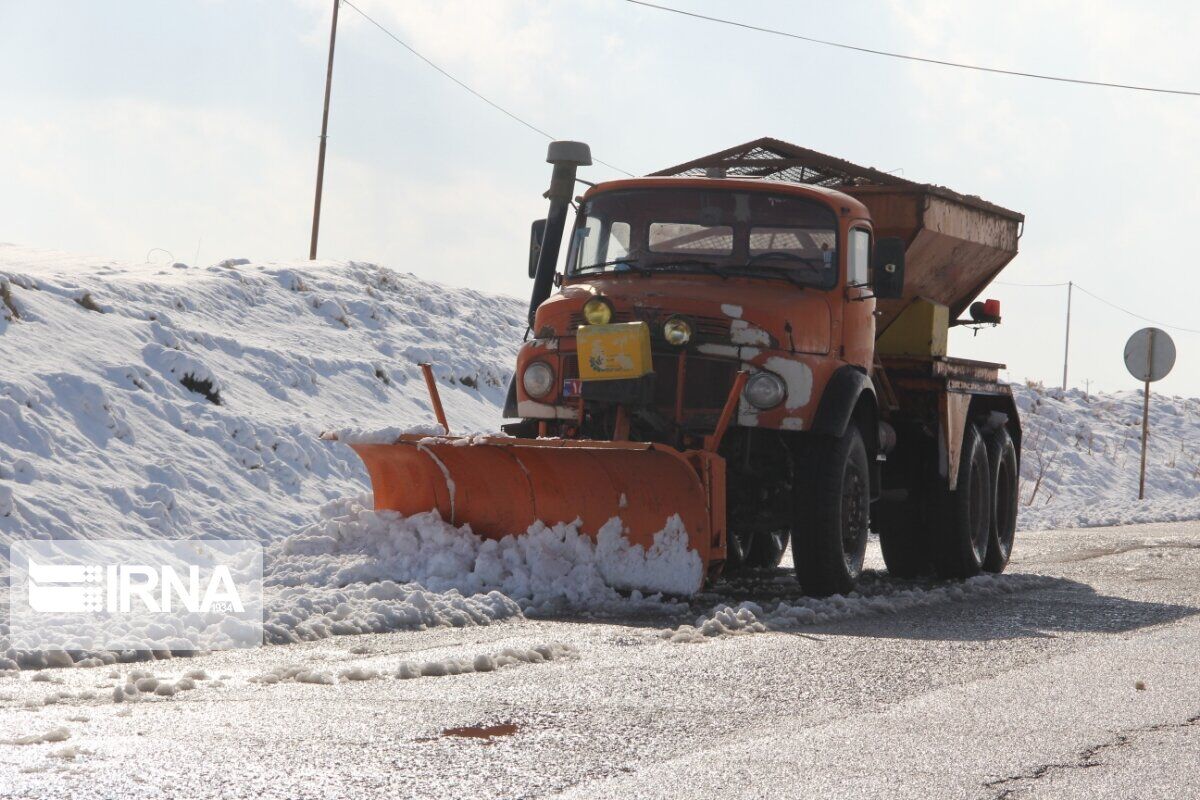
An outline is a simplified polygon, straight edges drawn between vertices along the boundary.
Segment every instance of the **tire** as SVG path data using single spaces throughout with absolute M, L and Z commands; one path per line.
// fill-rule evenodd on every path
M 978 575 L 982 570 L 987 553 L 991 524 L 991 477 L 986 446 L 976 426 L 968 422 L 964 432 L 956 488 L 952 491 L 939 488 L 936 492 L 936 503 L 931 552 L 935 572 L 940 578 L 964 579 Z
M 804 479 L 797 482 L 795 512 L 796 518 L 792 528 L 793 558 L 797 577 L 805 593 L 816 597 L 851 592 L 861 572 L 869 533 L 870 482 L 867 452 L 861 434 L 852 424 L 841 437 L 813 437 L 800 455 L 803 462 L 798 471 Z
M 739 574 L 746 566 L 747 550 L 743 538 L 731 530 L 727 536 L 726 549 L 726 556 L 722 570 L 722 576 L 729 577 Z
M 899 578 L 912 578 L 929 573 L 931 569 L 927 543 L 924 536 L 925 528 L 921 501 L 911 496 L 908 500 L 897 502 L 876 503 L 876 512 L 882 555 L 889 574 Z
M 1005 427 L 1000 427 L 988 439 L 987 444 L 992 502 L 991 519 L 987 552 L 983 565 L 985 571 L 995 573 L 1003 572 L 1010 558 L 1015 537 L 1018 502 L 1018 465 L 1015 446 Z
M 749 552 L 746 556 L 744 562 L 745 566 L 749 568 L 766 569 L 773 569 L 779 566 L 787 546 L 790 531 L 784 530 L 777 531 L 760 531 L 754 535 Z

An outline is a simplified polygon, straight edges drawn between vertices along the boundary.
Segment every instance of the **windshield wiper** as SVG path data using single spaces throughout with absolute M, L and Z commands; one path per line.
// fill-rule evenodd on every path
M 655 262 L 653 267 L 685 267 L 694 266 L 699 267 L 705 271 L 720 276 L 723 280 L 727 280 L 730 276 L 728 272 L 709 262 L 699 259 L 682 259 L 660 262 Z
M 760 264 L 753 264 L 747 263 L 746 269 L 765 270 L 785 278 L 796 286 L 803 288 L 809 288 L 813 285 L 804 281 L 791 268 L 778 265 Z
M 574 273 L 576 274 L 595 269 L 611 266 L 624 266 L 636 271 L 645 276 L 652 274 L 651 270 L 638 264 L 637 259 L 624 257 L 609 261 L 592 264 L 577 268 Z
M 822 260 L 785 251 L 766 251 L 751 256 L 747 262 L 747 266 L 758 266 L 757 261 L 761 259 L 776 258 L 792 260 L 803 264 L 814 271 L 819 271 L 826 268 L 827 264 Z

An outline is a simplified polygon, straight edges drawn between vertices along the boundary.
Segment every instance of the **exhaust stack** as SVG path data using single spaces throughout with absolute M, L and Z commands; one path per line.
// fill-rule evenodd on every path
M 578 167 L 592 165 L 589 146 L 585 143 L 572 141 L 555 141 L 550 143 L 546 161 L 554 165 L 550 186 L 543 196 L 550 200 L 550 205 L 535 273 L 528 318 L 530 328 L 533 327 L 536 310 L 550 295 L 563 232 L 573 192 Z

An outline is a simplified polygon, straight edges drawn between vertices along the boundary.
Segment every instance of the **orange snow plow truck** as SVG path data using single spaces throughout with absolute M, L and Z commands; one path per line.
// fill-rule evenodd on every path
M 376 507 L 409 514 L 435 509 L 448 521 L 492 539 L 524 532 L 533 522 L 581 522 L 580 531 L 593 535 L 613 517 L 621 518 L 628 542 L 648 547 L 677 514 L 705 568 L 695 589 L 724 572 L 778 566 L 790 541 L 797 579 L 813 596 L 850 592 L 863 567 L 870 529 L 878 532 L 886 566 L 893 575 L 961 578 L 1004 570 L 1014 541 L 1022 428 L 1009 386 L 998 380 L 999 364 L 952 358 L 947 353 L 948 331 L 954 325 L 986 326 L 1000 323 L 999 302 L 975 299 L 1016 254 L 1024 216 L 938 186 L 919 184 L 767 137 L 643 177 L 594 184 L 576 198 L 577 168 L 592 163 L 586 144 L 554 141 L 548 218 L 533 223 L 529 269 L 533 284 L 527 333 L 509 390 L 504 436 L 463 438 L 410 435 L 390 443 L 353 445 L 371 475 Z

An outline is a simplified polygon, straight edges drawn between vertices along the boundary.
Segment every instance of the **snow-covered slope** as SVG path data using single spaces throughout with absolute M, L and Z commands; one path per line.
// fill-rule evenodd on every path
M 1087 395 L 1078 390 L 1064 391 L 1033 386 L 1014 386 L 1024 427 L 1019 524 L 1024 529 L 1097 526 L 1200 518 L 1200 399 L 1152 395 L 1145 500 L 1138 501 L 1138 491 L 1143 397 L 1138 390 Z
M 524 331 L 522 304 L 515 299 L 446 287 L 372 264 L 334 262 L 252 263 L 237 259 L 206 267 L 133 265 L 0 244 L 0 544 L 17 538 L 82 537 L 250 537 L 265 541 L 284 537 L 317 518 L 316 508 L 330 499 L 359 495 L 368 489 L 365 472 L 349 448 L 317 439 L 326 428 L 404 426 L 433 421 L 417 362 L 433 362 L 449 420 L 458 431 L 495 430 L 516 346 Z

